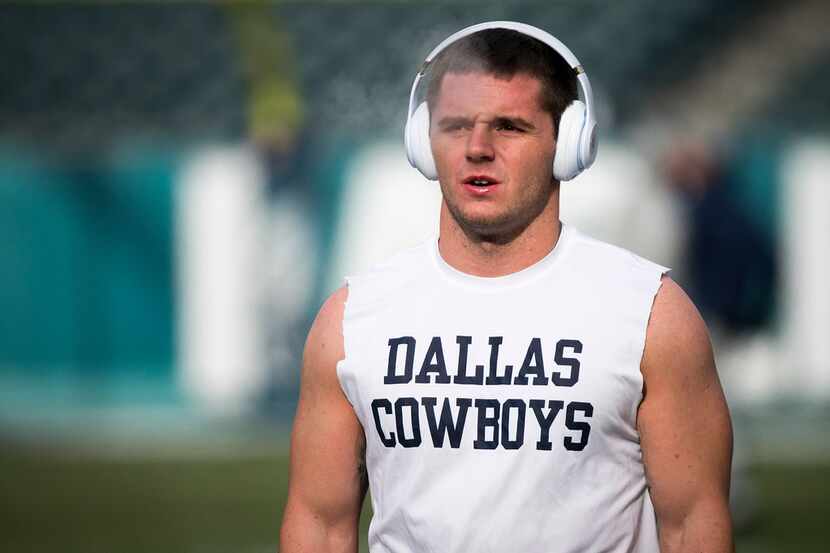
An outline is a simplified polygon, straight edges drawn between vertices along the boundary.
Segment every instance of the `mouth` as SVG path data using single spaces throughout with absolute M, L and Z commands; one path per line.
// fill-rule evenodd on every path
M 485 194 L 498 184 L 500 184 L 500 181 L 488 175 L 470 175 L 462 181 L 465 188 L 469 191 L 477 195 Z

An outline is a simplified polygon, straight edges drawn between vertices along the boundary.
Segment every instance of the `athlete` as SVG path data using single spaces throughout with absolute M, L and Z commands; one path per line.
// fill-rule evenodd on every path
M 554 38 L 533 26 L 495 21 L 459 31 L 433 51 L 413 85 L 406 136 L 408 158 L 424 175 L 439 181 L 443 197 L 438 238 L 401 253 L 364 274 L 353 276 L 324 303 L 310 331 L 304 354 L 300 395 L 292 436 L 290 486 L 280 535 L 281 551 L 356 552 L 358 547 L 358 523 L 365 492 L 371 487 L 373 515 L 368 534 L 371 553 L 437 552 L 727 552 L 733 550 L 728 499 L 732 440 L 730 418 L 715 367 L 707 330 L 694 305 L 662 267 L 627 251 L 590 238 L 558 220 L 560 181 L 570 179 L 592 163 L 596 148 L 590 84 L 575 56 Z M 430 76 L 424 103 L 415 102 L 417 82 L 427 70 Z

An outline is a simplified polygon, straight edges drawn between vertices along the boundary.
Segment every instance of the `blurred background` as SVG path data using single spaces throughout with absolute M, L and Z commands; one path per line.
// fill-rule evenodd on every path
M 599 106 L 601 141 L 596 166 L 562 188 L 562 220 L 668 266 L 699 306 L 712 331 L 719 367 L 734 419 L 736 444 L 732 499 L 739 552 L 826 552 L 826 524 L 830 510 L 830 142 L 830 9 L 823 0 L 681 0 L 489 2 L 456 1 L 218 2 L 106 2 L 74 1 L 0 3 L 0 509 L 0 549 L 7 551 L 275 551 L 286 493 L 288 440 L 298 392 L 300 356 L 307 329 L 322 301 L 348 274 L 436 232 L 439 192 L 405 162 L 402 135 L 410 84 L 424 56 L 444 37 L 471 23 L 496 19 L 520 20 L 547 29 L 574 50 L 591 79 Z M 362 529 L 362 551 L 366 550 L 367 500 Z

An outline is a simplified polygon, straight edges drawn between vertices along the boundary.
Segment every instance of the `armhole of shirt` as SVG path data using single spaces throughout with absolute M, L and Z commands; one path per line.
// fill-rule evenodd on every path
M 357 403 L 355 381 L 356 376 L 350 366 L 350 343 L 349 336 L 351 332 L 349 321 L 354 306 L 353 289 L 353 277 L 347 275 L 344 279 L 344 284 L 347 289 L 347 295 L 344 304 L 342 321 L 341 322 L 341 331 L 343 342 L 343 347 L 344 357 L 336 363 L 336 375 L 341 388 L 348 401 L 350 402 L 353 408 L 357 411 Z
M 639 339 L 637 346 L 637 365 L 636 369 L 640 380 L 640 400 L 636 403 L 633 421 L 637 419 L 640 404 L 645 396 L 645 379 L 642 373 L 642 362 L 645 351 L 648 329 L 657 294 L 662 286 L 662 278 L 670 272 L 672 269 L 649 261 L 644 261 L 650 266 L 645 269 L 651 273 L 644 283 L 644 302 L 647 307 L 644 314 L 638 322 L 638 326 L 641 331 L 638 333 Z

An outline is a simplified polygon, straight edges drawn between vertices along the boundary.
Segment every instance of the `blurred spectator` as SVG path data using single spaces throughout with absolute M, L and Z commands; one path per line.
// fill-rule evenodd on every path
M 723 163 L 708 146 L 700 142 L 677 143 L 667 152 L 663 167 L 668 184 L 679 197 L 687 213 L 689 233 L 687 243 L 685 287 L 708 322 L 716 324 L 728 333 L 741 333 L 758 329 L 768 322 L 773 312 L 777 277 L 776 257 L 773 244 L 766 233 L 755 225 L 734 196 L 736 182 Z

